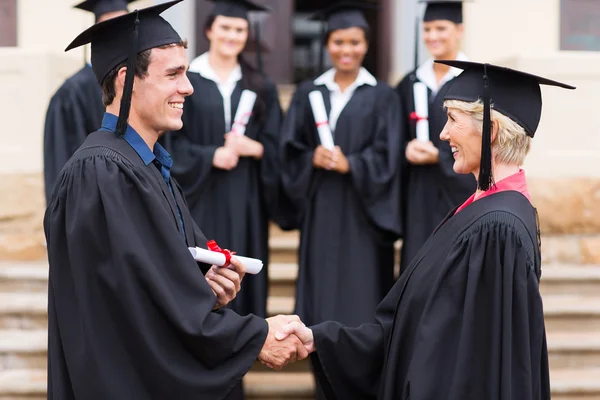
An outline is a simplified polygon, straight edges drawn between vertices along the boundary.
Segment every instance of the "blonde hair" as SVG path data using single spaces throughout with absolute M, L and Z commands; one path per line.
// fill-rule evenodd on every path
M 498 122 L 498 132 L 496 137 L 492 144 L 492 154 L 495 161 L 499 163 L 522 165 L 531 147 L 531 137 L 528 137 L 523 127 L 501 113 L 493 109 L 492 104 L 491 120 Z M 455 109 L 471 115 L 479 132 L 483 130 L 483 103 L 479 100 L 475 102 L 467 102 L 456 100 L 448 100 L 444 102 L 444 106 L 449 109 Z

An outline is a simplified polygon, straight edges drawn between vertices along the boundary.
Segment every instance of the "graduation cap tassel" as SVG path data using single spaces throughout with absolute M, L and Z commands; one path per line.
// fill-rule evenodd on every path
M 260 24 L 258 20 L 254 25 L 255 25 L 255 36 L 257 65 L 257 69 L 260 74 L 264 73 L 263 72 L 262 57 L 261 47 L 260 34 Z
M 416 18 L 415 31 L 415 38 L 414 59 L 414 70 L 418 69 L 419 65 L 419 51 L 420 23 L 420 18 L 418 17 Z
M 134 26 L 127 64 L 127 68 L 121 101 L 119 115 L 116 127 L 116 134 L 120 136 L 124 135 L 126 130 L 128 118 L 130 110 L 133 86 L 135 74 L 135 69 L 137 58 L 137 47 L 139 32 L 139 13 L 136 12 L 136 17 L 134 22 Z
M 489 90 L 489 78 L 487 74 L 487 64 L 485 64 L 483 77 L 484 81 L 483 96 L 484 109 L 483 116 L 482 145 L 480 167 L 478 182 L 478 188 L 483 191 L 488 190 L 493 185 L 492 168 L 491 132 L 491 110 Z
M 318 66 L 317 75 L 321 74 L 324 68 L 324 48 L 325 44 L 326 22 L 325 18 L 323 17 L 321 21 L 321 31 L 320 35 L 319 52 L 319 62 Z

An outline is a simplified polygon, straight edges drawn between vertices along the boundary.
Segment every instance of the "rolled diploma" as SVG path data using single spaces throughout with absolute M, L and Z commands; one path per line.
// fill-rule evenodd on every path
M 189 250 L 195 260 L 206 264 L 219 266 L 222 267 L 226 262 L 226 258 L 224 254 L 198 247 L 188 247 Z M 261 260 L 242 256 L 234 255 L 234 257 L 244 264 L 246 268 L 246 272 L 250 274 L 258 274 L 262 270 L 263 264 Z
M 430 140 L 429 135 L 428 109 L 428 96 L 427 87 L 424 83 L 420 82 L 415 82 L 413 86 L 413 90 L 415 107 L 415 111 L 419 117 L 426 118 L 417 121 L 416 126 L 416 134 L 418 140 L 426 142 Z
M 231 131 L 239 135 L 244 135 L 245 133 L 246 127 L 252 114 L 252 111 L 257 97 L 256 93 L 249 90 L 244 90 L 241 95 L 236 114 L 234 118 L 234 122 Z
M 323 97 L 321 92 L 316 90 L 309 93 L 309 99 L 311 107 L 315 120 L 321 144 L 325 148 L 332 151 L 335 147 L 330 127 L 328 123 L 328 119 L 324 103 Z

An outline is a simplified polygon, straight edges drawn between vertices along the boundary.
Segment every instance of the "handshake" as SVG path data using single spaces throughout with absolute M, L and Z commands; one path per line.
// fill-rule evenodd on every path
M 307 358 L 309 354 L 315 351 L 315 345 L 312 330 L 305 326 L 297 316 L 291 316 L 279 315 L 266 319 L 269 330 L 266 340 L 258 357 L 259 361 L 270 368 L 280 370 L 285 366 L 290 363 Z

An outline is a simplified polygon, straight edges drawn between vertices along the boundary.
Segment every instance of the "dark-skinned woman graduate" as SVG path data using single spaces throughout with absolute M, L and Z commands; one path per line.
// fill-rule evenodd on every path
M 542 106 L 540 84 L 575 89 L 570 86 L 526 73 L 496 66 L 452 60 L 439 62 L 465 70 L 453 82 L 445 96 L 447 122 L 439 137 L 452 147 L 455 172 L 476 175 L 479 188 L 460 206 L 452 210 L 420 250 L 377 310 L 377 322 L 353 328 L 334 322 L 327 322 L 308 328 L 299 323 L 290 324 L 275 336 L 282 338 L 291 332 L 299 335 L 312 354 L 314 364 L 319 367 L 318 379 L 329 399 L 430 400 L 484 399 L 489 400 L 550 400 L 549 368 L 542 300 L 539 289 L 541 274 L 540 239 L 536 211 L 531 201 L 522 165 L 540 121 Z
M 301 83 L 296 90 L 283 125 L 282 148 L 283 185 L 301 220 L 300 226 L 299 271 L 296 294 L 296 312 L 307 325 L 334 319 L 349 326 L 357 326 L 365 322 L 374 322 L 375 308 L 393 285 L 394 241 L 399 236 L 399 182 L 397 175 L 399 160 L 398 129 L 398 102 L 395 92 L 385 83 L 377 80 L 361 65 L 368 48 L 370 30 L 363 13 L 369 6 L 363 3 L 342 2 L 322 11 L 315 18 L 326 18 L 325 42 L 333 67 L 315 79 Z M 327 124 L 332 134 L 334 147 L 322 142 L 318 132 L 318 125 Z M 315 94 L 324 106 L 321 113 L 327 122 L 314 117 L 313 104 Z

